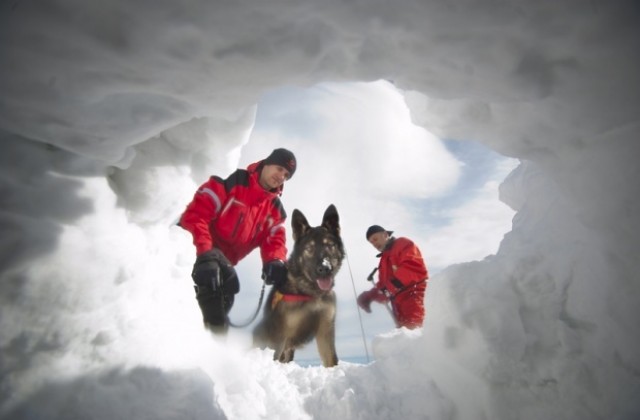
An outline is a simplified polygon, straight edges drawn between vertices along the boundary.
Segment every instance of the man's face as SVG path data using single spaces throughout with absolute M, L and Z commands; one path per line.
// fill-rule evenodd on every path
M 380 231 L 382 232 L 378 232 L 371 235 L 368 240 L 378 251 L 382 251 L 389 237 L 388 233 L 385 231 Z
M 279 165 L 271 164 L 273 165 L 264 165 L 261 172 L 260 177 L 260 184 L 264 189 L 269 190 L 276 189 L 283 185 L 285 181 L 289 179 L 290 175 L 289 171 L 285 168 Z

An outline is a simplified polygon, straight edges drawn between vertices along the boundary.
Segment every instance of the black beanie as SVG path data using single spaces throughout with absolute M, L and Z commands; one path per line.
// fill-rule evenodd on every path
M 386 231 L 389 235 L 390 237 L 393 233 L 393 231 L 388 231 L 382 227 L 378 225 L 371 225 L 367 230 L 366 235 L 366 239 L 369 240 L 370 236 L 371 236 L 376 233 Z
M 296 169 L 296 159 L 293 153 L 287 149 L 281 148 L 273 150 L 273 151 L 264 161 L 264 165 L 270 165 L 275 164 L 283 167 L 289 171 L 290 177 L 292 177 Z

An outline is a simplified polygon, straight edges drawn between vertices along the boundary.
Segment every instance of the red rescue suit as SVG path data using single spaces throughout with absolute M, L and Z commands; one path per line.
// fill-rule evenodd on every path
M 282 187 L 276 190 L 267 191 L 259 183 L 260 171 L 262 167 L 262 161 L 249 165 L 246 170 L 238 169 L 224 180 L 214 175 L 198 189 L 192 201 L 187 207 L 180 220 L 179 225 L 191 233 L 198 256 L 214 247 L 220 249 L 231 263 L 235 265 L 255 248 L 260 247 L 262 261 L 280 260 L 285 261 L 287 253 L 286 244 L 286 236 L 284 224 L 286 215 L 279 198 L 282 192 Z
M 390 299 L 395 318 L 397 324 L 411 329 L 421 327 L 423 323 L 425 315 L 424 298 L 427 284 L 428 272 L 419 248 L 410 240 L 403 237 L 390 238 L 379 257 L 381 258 L 379 264 L 379 279 L 375 286 L 379 293 L 373 300 L 385 302 Z

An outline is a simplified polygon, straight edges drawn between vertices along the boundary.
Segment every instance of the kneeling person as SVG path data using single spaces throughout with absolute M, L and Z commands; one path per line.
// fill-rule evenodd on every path
M 291 151 L 281 148 L 273 151 L 266 159 L 253 163 L 245 169 L 238 169 L 225 179 L 214 175 L 198 189 L 179 220 L 179 225 L 192 234 L 197 256 L 192 273 L 198 303 L 202 313 L 205 326 L 216 333 L 225 333 L 228 328 L 228 313 L 233 305 L 234 297 L 240 287 L 234 265 L 259 246 L 263 265 L 263 274 L 268 285 L 286 280 L 287 271 L 284 263 L 287 253 L 285 227 L 286 213 L 280 201 L 284 183 L 292 176 L 296 169 L 296 159 Z

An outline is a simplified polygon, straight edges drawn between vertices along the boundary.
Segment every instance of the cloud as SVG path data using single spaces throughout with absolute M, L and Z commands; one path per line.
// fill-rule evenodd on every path
M 488 256 L 497 252 L 504 235 L 512 229 L 511 220 L 515 214 L 513 210 L 498 200 L 500 183 L 508 173 L 515 168 L 515 161 L 499 159 L 495 164 L 494 171 L 486 182 L 480 187 L 471 192 L 469 198 L 459 206 L 449 208 L 438 216 L 448 221 L 444 225 L 433 227 L 431 231 L 422 237 L 423 250 L 431 267 L 438 271 L 452 264 L 483 259 Z
M 401 94 L 389 82 L 381 81 L 376 83 L 322 84 L 302 94 L 296 91 L 286 108 L 277 111 L 277 120 L 292 121 L 311 121 L 306 127 L 294 126 L 290 133 L 286 125 L 277 128 L 261 124 L 260 112 L 250 143 L 244 148 L 241 166 L 265 156 L 275 147 L 288 147 L 297 155 L 299 168 L 294 178 L 286 185 L 283 200 L 290 207 L 317 202 L 319 207 L 334 202 L 342 208 L 342 213 L 346 218 L 364 217 L 369 222 L 370 216 L 380 212 L 386 215 L 398 210 L 396 217 L 402 217 L 403 212 L 396 208 L 389 208 L 388 204 L 406 198 L 426 198 L 440 195 L 454 187 L 459 179 L 461 163 L 443 146 L 441 141 L 411 122 L 410 116 Z M 325 208 L 306 209 L 319 218 Z M 280 96 L 276 105 L 285 100 Z M 265 108 L 271 103 L 262 103 Z

